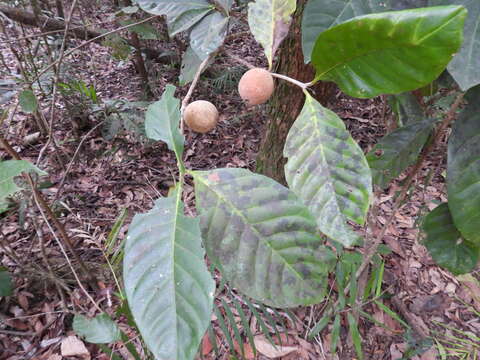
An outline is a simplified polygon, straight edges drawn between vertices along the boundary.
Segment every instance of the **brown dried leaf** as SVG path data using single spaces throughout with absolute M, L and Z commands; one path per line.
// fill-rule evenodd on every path
M 275 347 L 262 335 L 257 335 L 254 339 L 255 345 L 257 350 L 262 354 L 272 359 L 277 358 L 288 355 L 293 352 L 298 350 L 298 346 L 282 346 L 278 345 Z
M 90 354 L 83 342 L 76 337 L 77 336 L 72 335 L 64 338 L 61 344 L 61 352 L 62 356 L 78 356 L 86 360 L 90 360 Z

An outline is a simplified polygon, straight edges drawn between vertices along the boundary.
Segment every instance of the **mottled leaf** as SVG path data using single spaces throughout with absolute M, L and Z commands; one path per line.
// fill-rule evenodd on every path
M 215 285 L 204 261 L 204 251 L 201 246 L 201 237 L 198 219 L 185 217 L 183 213 L 184 208 L 181 199 L 181 191 L 177 188 L 170 197 L 157 200 L 153 209 L 147 213 L 135 216 L 129 228 L 125 249 L 124 262 L 124 275 L 125 291 L 132 314 L 143 338 L 149 349 L 157 359 L 193 360 L 205 331 L 210 323 Z
M 294 12 L 296 8 L 296 0 L 257 0 L 249 4 L 248 15 L 248 20 L 250 29 L 255 38 L 263 47 L 268 61 L 269 67 L 271 69 L 276 51 L 282 41 L 288 33 L 291 22 L 291 16 Z
M 77 313 L 74 317 L 72 326 L 74 331 L 88 342 L 98 344 L 103 344 L 112 343 L 121 340 L 121 333 L 116 323 L 110 318 L 108 314 L 104 313 L 91 318 L 91 319 Z
M 423 121 L 412 123 L 398 129 L 383 137 L 367 155 L 367 159 L 372 172 L 374 183 L 382 188 L 386 188 L 392 180 L 399 176 L 405 169 L 416 161 L 434 126 L 434 120 L 428 119 Z
M 38 106 L 37 100 L 34 93 L 30 90 L 25 90 L 20 93 L 19 98 L 19 103 L 22 110 L 26 113 L 32 113 L 36 111 Z
M 24 160 L 9 160 L 5 161 L 0 161 L 0 203 L 4 203 L 5 199 L 22 189 L 14 183 L 14 178 L 22 174 L 23 173 L 34 172 L 40 175 L 46 175 L 46 173 L 39 169 L 29 162 Z
M 452 133 L 449 139 L 448 150 L 447 179 L 448 201 L 449 206 L 455 225 L 466 239 L 480 246 L 480 100 L 480 85 L 468 91 L 466 98 L 468 103 L 464 108 L 453 126 Z
M 383 94 L 394 94 L 409 91 L 427 85 L 440 75 L 460 47 L 463 39 L 463 26 L 467 11 L 462 6 L 444 6 L 373 14 L 357 17 L 324 31 L 317 39 L 312 54 L 312 63 L 316 69 L 316 80 L 334 81 L 348 95 L 361 98 L 368 98 Z
M 208 57 L 211 53 L 215 51 L 223 44 L 228 28 L 228 23 L 229 19 L 219 12 L 215 12 L 203 18 L 192 30 L 190 34 L 190 45 L 200 59 L 203 60 Z
M 145 128 L 146 134 L 150 139 L 164 141 L 168 146 L 168 148 L 176 153 L 178 159 L 180 160 L 182 156 L 184 148 L 184 136 L 180 133 L 179 124 L 181 119 L 180 106 L 180 102 L 174 95 L 176 88 L 171 85 L 167 85 L 161 99 L 148 107 L 145 120 Z
M 465 91 L 476 85 L 480 84 L 480 1 L 476 0 L 429 0 L 430 6 L 437 5 L 448 5 L 452 4 L 461 5 L 467 8 L 468 12 L 468 16 L 465 23 L 464 34 L 464 41 L 461 49 L 448 66 L 448 70 L 457 82 L 462 90 Z
M 327 236 L 347 246 L 354 244 L 358 241 L 358 235 L 347 225 L 346 221 L 350 220 L 363 225 L 367 213 L 372 192 L 371 174 L 363 152 L 347 131 L 343 122 L 335 113 L 321 106 L 317 101 L 307 94 L 304 106 L 301 113 L 289 131 L 284 150 L 284 156 L 289 159 L 285 167 L 286 179 L 290 187 L 305 203 L 316 218 L 319 229 Z
M 454 224 L 450 213 L 448 203 L 443 203 L 427 215 L 422 226 L 426 236 L 424 243 L 433 259 L 437 264 L 447 269 L 456 275 L 471 272 L 475 267 L 479 260 L 480 248 L 464 240 Z
M 290 307 L 318 303 L 324 298 L 328 272 L 335 257 L 331 251 L 323 245 L 323 241 L 317 232 L 314 218 L 293 192 L 268 177 L 252 173 L 248 170 L 232 168 L 193 173 L 196 192 L 197 209 L 201 215 L 201 224 L 203 237 L 210 260 L 221 264 L 223 271 L 222 275 L 236 288 L 256 300 L 275 307 Z

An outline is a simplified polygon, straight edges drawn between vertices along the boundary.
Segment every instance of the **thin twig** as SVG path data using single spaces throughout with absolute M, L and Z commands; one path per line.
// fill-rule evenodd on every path
M 311 84 L 312 83 L 304 83 L 297 80 L 289 77 L 285 75 L 274 73 L 270 73 L 272 76 L 286 81 L 298 86 L 304 90 L 308 88 Z

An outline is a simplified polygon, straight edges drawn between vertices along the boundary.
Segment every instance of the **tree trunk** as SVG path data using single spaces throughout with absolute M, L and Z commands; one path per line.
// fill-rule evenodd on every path
M 266 125 L 266 131 L 257 158 L 257 172 L 261 173 L 272 178 L 281 183 L 286 184 L 284 173 L 284 167 L 286 160 L 283 156 L 283 149 L 288 132 L 303 107 L 305 96 L 300 88 L 288 82 L 276 79 L 276 87 L 270 104 L 269 119 Z M 314 70 L 312 66 L 304 64 L 301 42 L 301 19 L 306 0 L 297 0 L 297 7 L 288 36 L 283 42 L 278 52 L 278 58 L 275 68 L 275 72 L 280 73 L 304 82 L 310 82 L 314 77 Z M 324 105 L 334 96 L 336 87 L 332 84 L 321 82 L 314 86 L 314 95 Z

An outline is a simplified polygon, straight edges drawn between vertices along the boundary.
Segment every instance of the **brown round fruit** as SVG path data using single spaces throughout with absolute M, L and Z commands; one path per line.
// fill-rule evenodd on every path
M 191 103 L 185 108 L 184 114 L 184 118 L 185 122 L 189 128 L 196 132 L 202 133 L 206 133 L 214 129 L 218 121 L 219 115 L 216 107 L 211 103 L 207 101 L 202 100 L 198 100 Z
M 242 99 L 247 102 L 248 105 L 256 105 L 265 103 L 272 95 L 274 88 L 274 83 L 273 78 L 269 71 L 259 68 L 255 68 L 246 72 L 239 81 L 238 88 L 239 93 Z

